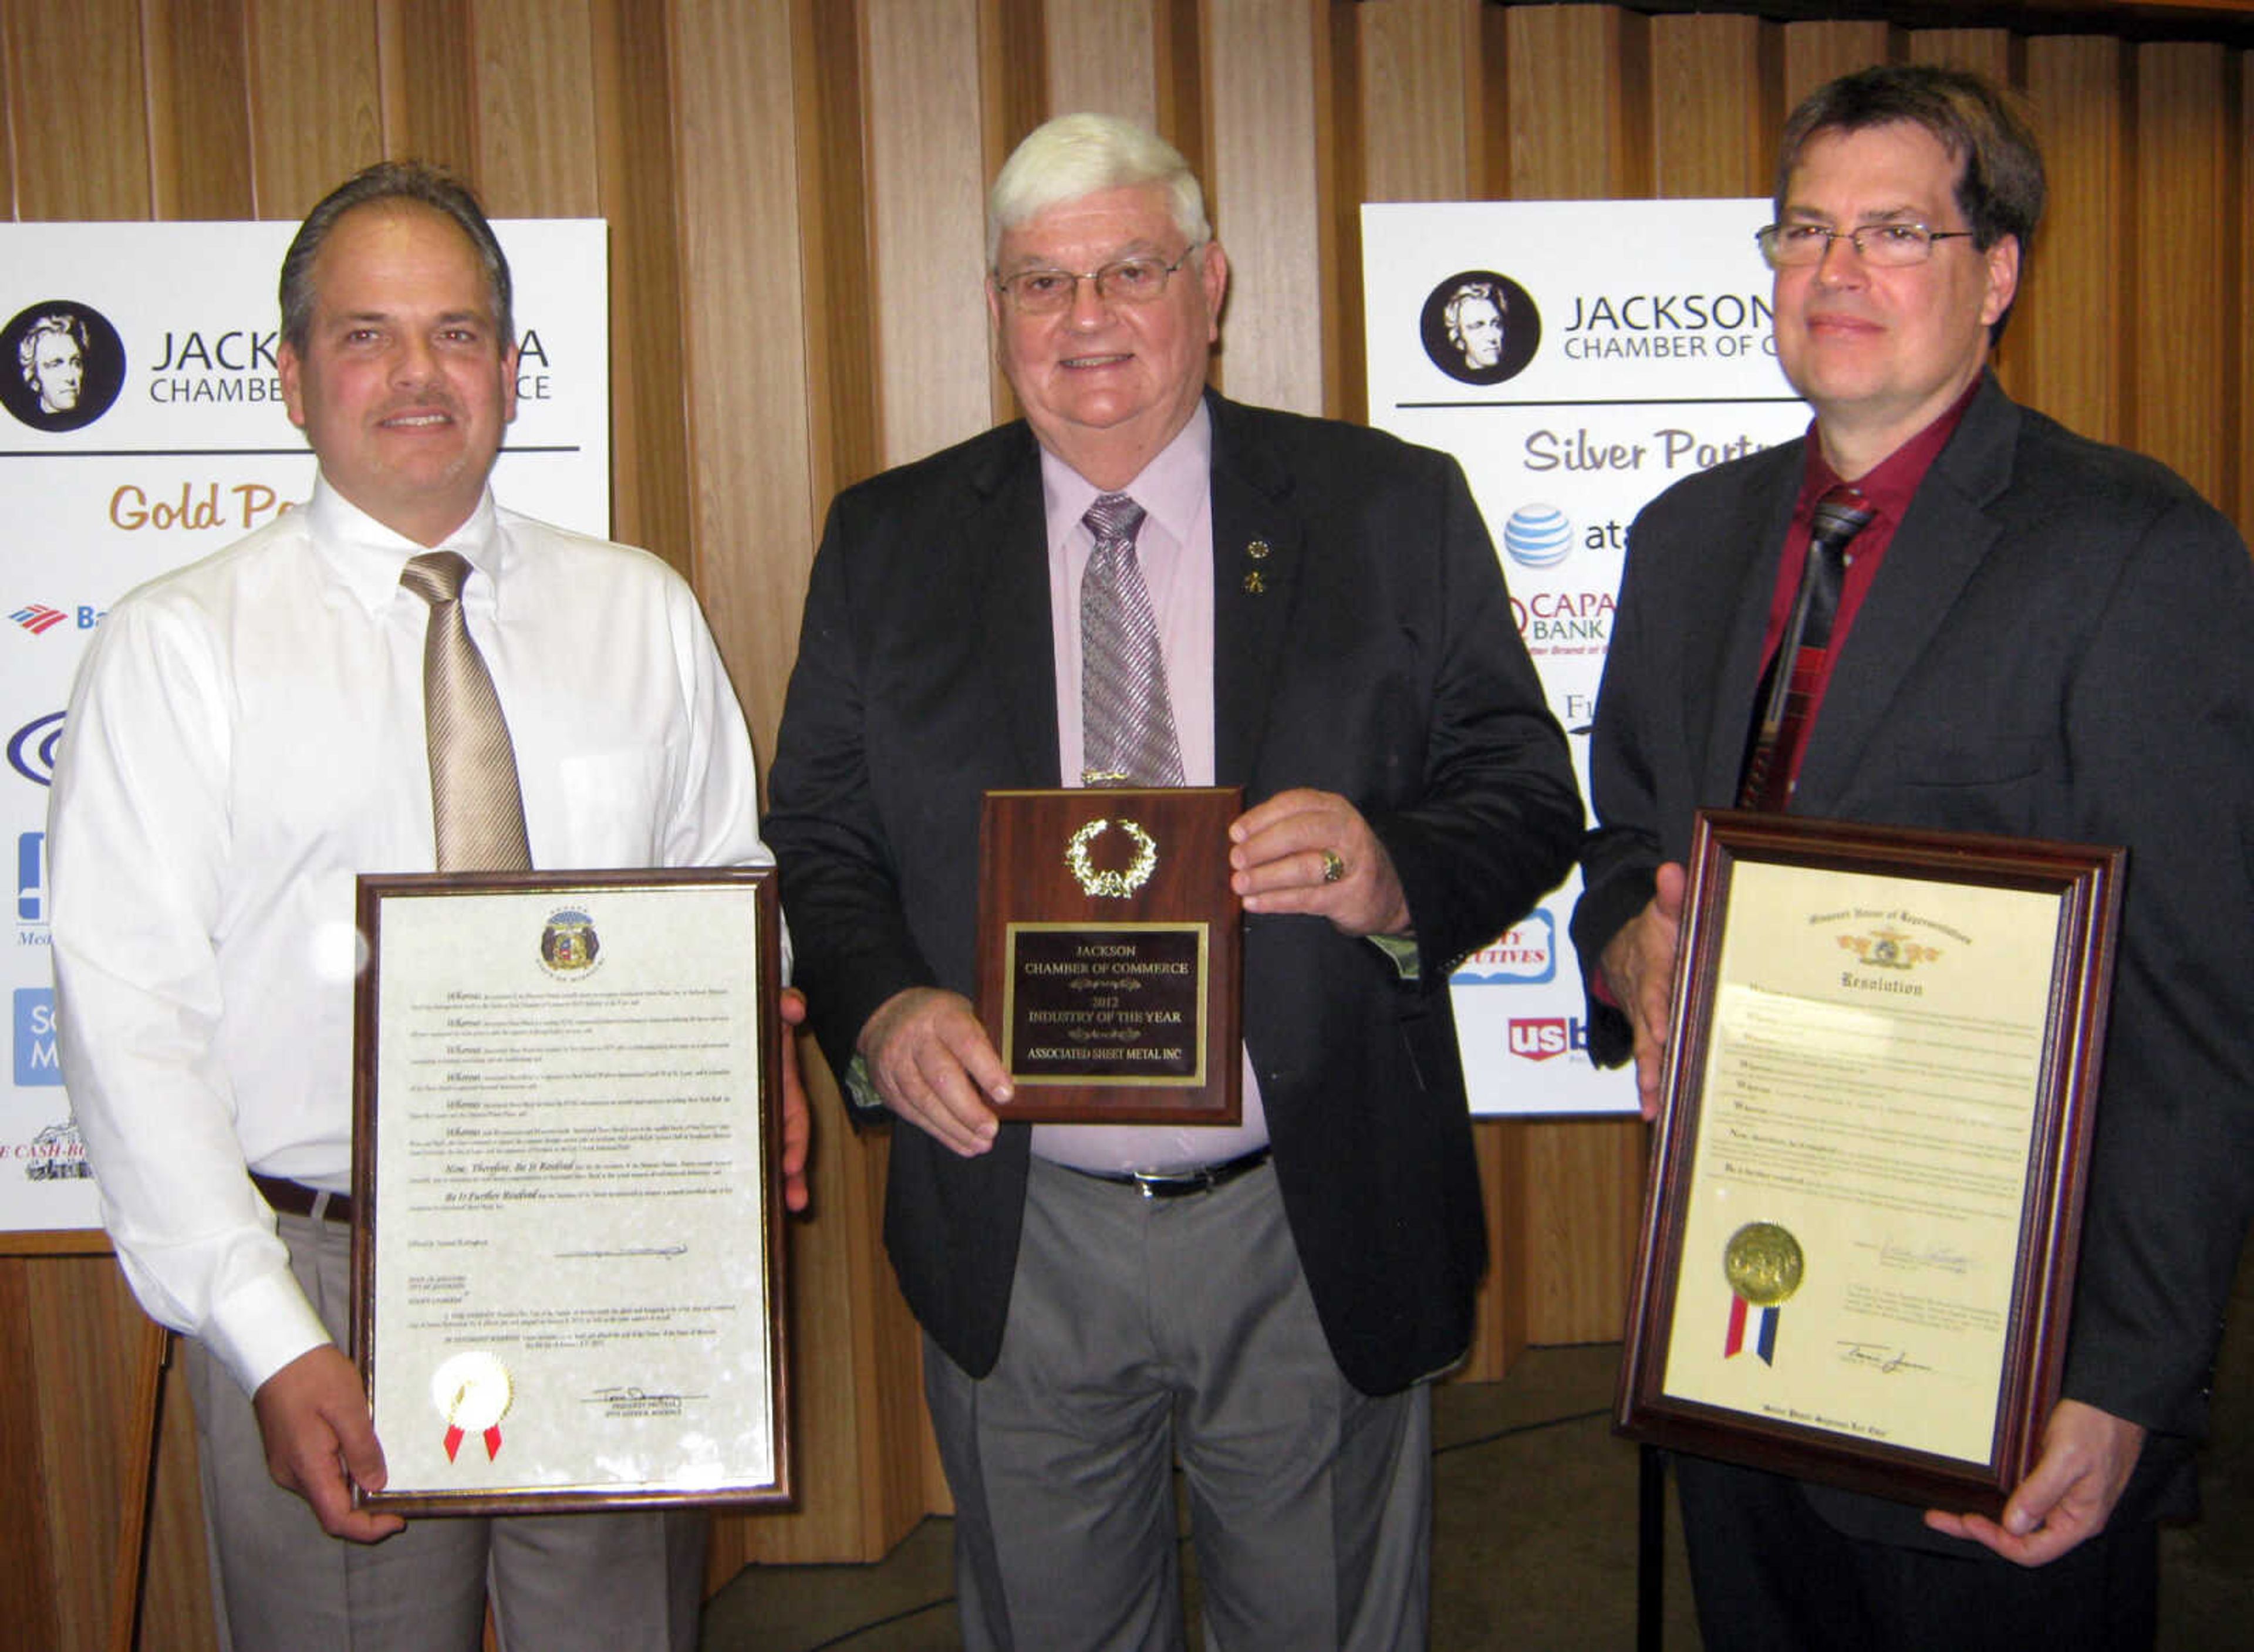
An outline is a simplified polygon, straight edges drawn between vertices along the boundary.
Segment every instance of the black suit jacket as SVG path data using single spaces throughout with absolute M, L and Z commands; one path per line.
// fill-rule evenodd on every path
M 1464 1350 L 1485 1236 L 1446 978 L 1461 956 L 1522 916 L 1566 869 L 1582 819 L 1564 746 L 1518 638 L 1491 542 L 1453 461 L 1358 427 L 1241 407 L 1211 396 L 1217 780 L 1244 785 L 1248 804 L 1295 786 L 1341 793 L 1362 810 L 1395 861 L 1415 924 L 1422 974 L 1411 983 L 1377 947 L 1310 918 L 1250 917 L 1244 938 L 1244 1035 L 1260 1082 L 1289 1221 L 1330 1343 L 1344 1374 L 1365 1392 L 1393 1390 L 1453 1362 Z M 815 567 L 772 773 L 766 839 L 778 855 L 799 980 L 828 1060 L 843 1074 L 868 1016 L 900 990 L 927 984 L 972 994 L 978 814 L 983 790 L 1060 783 L 1046 525 L 1037 444 L 1018 423 L 846 490 L 835 500 Z M 907 1299 L 924 1326 L 964 1370 L 983 1376 L 999 1354 L 1022 1214 L 1030 1131 L 1007 1124 L 991 1152 L 962 1160 L 916 1129 L 896 1132 L 890 1163 L 886 1242 Z
M 2207 1376 L 2254 1193 L 2254 569 L 2236 531 L 2178 478 L 2150 459 L 2084 440 L 2009 400 L 1991 377 L 1922 484 L 1844 644 L 1807 747 L 1792 812 L 1875 822 L 2126 845 L 2125 899 L 2064 1392 L 2155 1431 L 2124 1513 L 2181 1504 L 2188 1441 L 2202 1430 Z M 1658 861 L 1687 858 L 1693 808 L 1732 806 L 1760 673 L 1762 633 L 1805 452 L 1796 441 L 1687 480 L 1653 502 L 1636 522 L 1592 742 L 1594 830 L 1572 932 L 1586 969 L 1649 897 Z M 1841 1523 L 1922 1543 L 1914 1511 L 1821 1495 Z M 1626 1019 L 1592 998 L 1592 1052 L 1602 1061 L 1626 1058 Z

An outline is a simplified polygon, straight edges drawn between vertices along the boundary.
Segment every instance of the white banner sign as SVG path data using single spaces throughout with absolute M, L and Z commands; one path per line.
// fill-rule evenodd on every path
M 1571 744 L 1586 795 L 1587 741 L 1630 522 L 1644 503 L 1683 476 L 1802 434 L 1810 415 L 1783 380 L 1774 357 L 1768 276 L 1752 237 L 1771 214 L 1766 200 L 1364 205 L 1362 215 L 1370 423 L 1459 458 L 1504 560 L 1518 625 Z M 1580 885 L 1578 872 L 1523 922 L 1468 961 L 1453 980 L 1454 1004 L 1474 1110 L 1512 1114 L 1631 1112 L 1636 1104 L 1632 1077 L 1590 1063 L 1579 973 L 1566 928 Z
M 114 600 L 160 572 L 214 552 L 310 494 L 315 465 L 280 402 L 276 280 L 293 223 L 0 224 L 0 512 L 11 528 L 0 563 L 0 723 L 8 768 L 0 774 L 0 843 L 13 851 L 15 947 L 7 980 L 13 1082 L 0 1093 L 0 1232 L 97 1226 L 96 1201 L 56 1063 L 44 840 L 47 791 L 70 684 L 85 644 Z M 585 532 L 609 532 L 606 227 L 598 220 L 497 222 L 513 270 L 516 326 L 522 340 L 518 415 L 494 480 L 497 497 L 511 507 Z

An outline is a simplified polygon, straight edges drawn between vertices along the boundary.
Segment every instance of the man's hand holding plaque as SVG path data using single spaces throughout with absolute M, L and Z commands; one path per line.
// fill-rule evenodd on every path
M 1229 882 L 1230 825 L 1242 808 L 1240 788 L 1165 788 L 988 792 L 982 817 L 978 1014 L 1014 1089 L 1012 1116 L 1040 1122 L 1236 1124 L 1239 1117 L 1240 906 Z

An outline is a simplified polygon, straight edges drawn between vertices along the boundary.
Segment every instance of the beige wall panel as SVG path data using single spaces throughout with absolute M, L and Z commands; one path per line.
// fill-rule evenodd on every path
M 586 217 L 599 213 L 594 56 L 595 32 L 590 0 L 473 0 L 470 30 L 474 92 L 474 171 L 487 212 L 498 216 Z
M 1477 163 L 1482 149 L 1480 86 L 1481 41 L 1479 0 L 1382 0 L 1352 7 L 1360 108 L 1362 199 L 1371 201 L 1457 200 L 1479 198 Z
M 1048 108 L 1054 114 L 1093 110 L 1121 116 L 1157 129 L 1158 118 L 1157 52 L 1160 24 L 1156 14 L 1158 0 L 1048 0 L 1044 7 Z
M 672 104 L 664 18 L 653 0 L 596 0 L 590 24 L 598 43 L 592 58 L 599 210 L 609 224 L 612 387 L 612 524 L 614 536 L 654 551 L 686 574 L 692 566 L 682 362 L 680 251 L 675 208 Z
M 1328 58 L 1328 23 L 1322 0 L 1208 0 L 1202 12 L 1209 154 L 1206 176 L 1216 232 L 1230 259 L 1232 291 L 1228 300 L 1217 382 L 1235 399 L 1309 414 L 1324 412 L 1323 315 L 1325 223 L 1319 185 L 1318 110 L 1329 91 L 1320 82 Z
M 245 0 L 248 34 L 253 175 L 260 218 L 298 218 L 349 173 L 382 157 L 377 18 L 368 0 Z
M 776 0 L 750 9 L 722 0 L 679 4 L 672 38 L 696 583 L 761 752 L 769 752 L 794 645 L 817 503 L 809 497 L 808 400 L 796 181 L 790 16 Z
M 4 29 L 7 94 L 15 151 L 16 216 L 24 220 L 130 220 L 150 216 L 149 138 L 138 0 L 85 0 L 78 5 L 0 5 L 0 29 Z
M 1651 175 L 1649 93 L 1646 79 L 1642 108 L 1633 110 L 1635 56 L 1649 52 L 1643 22 L 1607 6 L 1515 8 L 1506 14 L 1509 196 L 1522 199 L 1604 199 L 1646 192 Z M 1498 1245 L 1504 1291 L 1523 1290 L 1527 1340 L 1538 1343 L 1597 1340 L 1619 1335 L 1641 1179 L 1642 1128 L 1606 1121 L 1481 1125 L 1507 1133 L 1502 1152 L 1517 1155 L 1525 1193 L 1515 1231 L 1504 1233 Z
M 1506 73 L 1510 199 L 1603 199 L 1648 192 L 1650 163 L 1648 144 L 1632 147 L 1630 138 L 1648 132 L 1648 32 L 1643 18 L 1606 5 L 1515 7 L 1507 12 Z M 1647 93 L 1642 101 L 1632 94 L 1638 85 Z
M 471 0 L 373 0 L 378 46 L 379 103 L 382 151 L 385 157 L 420 158 L 446 166 L 480 186 L 474 102 L 477 94 Z
M 1811 91 L 1836 76 L 1893 59 L 1890 32 L 1886 24 L 1874 22 L 1826 22 L 1784 25 L 1782 109 L 1778 121 Z
M 1774 108 L 1763 66 L 1765 55 L 1773 56 L 1774 29 L 1755 18 L 1735 16 L 1656 17 L 1651 23 L 1655 192 L 1662 198 L 1691 199 L 1766 195 L 1770 188 L 1775 134 L 1782 115 Z
M 2012 84 L 2012 35 L 2001 29 L 1918 30 L 1907 37 L 1907 61 L 1917 64 L 1943 66 L 1970 71 L 2002 84 Z
M 967 91 L 979 82 L 978 0 L 869 0 L 864 18 L 869 217 L 883 466 L 901 464 L 971 436 L 992 423 L 984 289 L 984 196 L 986 177 L 978 102 Z
M 152 216 L 167 220 L 224 220 L 254 215 L 244 45 L 240 0 L 140 0 L 146 54 Z
M 1999 355 L 1999 371 L 2023 399 L 2087 436 L 2109 442 L 2124 440 L 2123 390 L 2125 376 L 2124 270 L 2132 249 L 2122 229 L 2124 208 L 2124 48 L 2110 38 L 2051 36 L 2027 41 L 2026 93 L 2046 163 L 2049 196 L 2032 257 L 2023 264 L 2021 293 Z
M 2134 340 L 2134 379 L 2129 441 L 2173 466 L 2211 500 L 2227 507 L 2224 451 L 2224 354 L 2217 323 L 2228 309 L 2223 287 L 2225 229 L 2236 207 L 2224 195 L 2229 156 L 2240 130 L 2225 95 L 2225 53 L 2220 46 L 2167 43 L 2135 47 L 2137 79 L 2134 192 L 2138 224 L 2125 250 L 2134 268 L 2128 306 Z

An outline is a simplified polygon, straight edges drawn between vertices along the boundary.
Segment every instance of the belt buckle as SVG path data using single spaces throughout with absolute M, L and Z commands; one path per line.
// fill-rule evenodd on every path
M 1178 1197 L 1210 1191 L 1215 1184 L 1213 1169 L 1208 1166 L 1188 1171 L 1164 1173 L 1138 1172 L 1130 1172 L 1139 1195 L 1145 1200 Z

